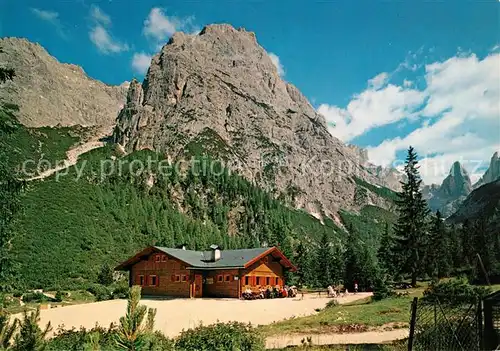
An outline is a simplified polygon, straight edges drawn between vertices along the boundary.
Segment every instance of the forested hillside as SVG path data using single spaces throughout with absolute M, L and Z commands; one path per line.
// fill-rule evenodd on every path
M 347 229 L 356 233 L 356 242 L 369 245 L 371 258 L 375 255 L 383 228 L 393 220 L 390 213 L 375 206 L 367 206 L 360 213 L 342 212 L 342 223 L 336 223 L 326 216 L 321 221 L 302 210 L 291 208 L 293 192 L 270 194 L 225 168 L 207 155 L 210 150 L 206 148 L 189 150 L 190 161 L 175 160 L 170 163 L 161 155 L 151 151 L 138 151 L 124 157 L 112 143 L 107 146 L 83 155 L 75 166 L 39 181 L 28 182 L 21 198 L 23 210 L 18 216 L 14 229 L 11 256 L 14 260 L 14 267 L 23 279 L 17 282 L 25 287 L 81 288 L 95 281 L 102 264 L 115 265 L 146 245 L 160 245 L 170 247 L 184 244 L 193 249 L 204 249 L 214 242 L 225 248 L 240 248 L 278 245 L 291 259 L 304 263 L 301 272 L 292 278 L 308 285 L 322 285 L 325 269 L 330 271 L 329 281 L 341 281 L 344 273 L 341 256 L 347 251 Z M 15 105 L 2 108 L 3 125 L 9 130 L 1 139 L 11 168 L 22 171 L 20 165 L 26 160 L 33 160 L 33 172 L 42 158 L 54 166 L 65 158 L 65 152 L 79 141 L 88 130 L 81 128 L 26 128 L 15 121 Z M 378 189 L 356 179 L 351 180 L 358 185 L 360 195 Z M 333 259 L 320 262 L 325 256 Z

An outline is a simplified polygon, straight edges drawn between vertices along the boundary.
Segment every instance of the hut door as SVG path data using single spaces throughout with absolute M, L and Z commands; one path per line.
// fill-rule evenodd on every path
M 194 289 L 192 296 L 197 297 L 202 297 L 202 291 L 203 279 L 201 274 L 195 274 L 193 286 L 193 291 Z

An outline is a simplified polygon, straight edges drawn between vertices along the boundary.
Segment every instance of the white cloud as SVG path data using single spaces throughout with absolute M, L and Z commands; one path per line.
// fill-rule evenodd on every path
M 49 23 L 55 27 L 57 31 L 57 33 L 62 37 L 66 39 L 67 35 L 64 28 L 60 20 L 59 13 L 54 11 L 38 9 L 39 8 L 30 8 L 31 12 L 37 16 L 40 19 Z
M 127 44 L 120 41 L 114 38 L 110 33 L 108 29 L 112 25 L 111 19 L 108 15 L 103 12 L 97 5 L 92 5 L 90 11 L 90 17 L 92 21 L 92 26 L 89 33 L 89 36 L 91 40 L 101 53 L 108 54 L 118 53 L 129 50 L 129 46 Z
M 391 84 L 377 91 L 372 83 L 369 88 L 353 98 L 345 109 L 325 104 L 321 104 L 318 109 L 318 112 L 323 115 L 331 126 L 329 129 L 332 135 L 344 141 L 349 141 L 356 137 L 361 135 L 374 128 L 397 122 L 413 114 L 424 101 L 426 95 L 417 90 L 407 89 Z M 374 79 L 381 83 L 376 76 Z
M 368 81 L 369 88 L 370 87 L 374 89 L 377 90 L 381 88 L 387 83 L 389 79 L 389 74 L 386 72 L 382 72 L 384 73 L 381 73 L 376 76 Z
M 140 53 L 134 53 L 132 60 L 132 66 L 135 72 L 139 73 L 140 74 L 145 74 L 147 71 L 151 63 L 152 56 L 142 52 Z
M 422 92 L 428 98 L 423 109 L 417 115 L 431 117 L 434 123 L 423 122 L 420 127 L 405 136 L 385 140 L 379 145 L 369 148 L 370 159 L 377 164 L 389 164 L 396 159 L 396 153 L 412 145 L 423 158 L 422 176 L 427 183 L 440 181 L 446 174 L 454 161 L 461 160 L 474 179 L 480 175 L 474 165 L 482 162 L 482 170 L 486 167 L 491 155 L 500 148 L 500 69 L 500 53 L 493 53 L 481 60 L 474 54 L 455 56 L 443 62 L 436 62 L 425 66 L 425 80 L 427 87 Z
M 284 76 L 285 74 L 285 72 L 284 67 L 280 61 L 280 57 L 275 54 L 271 52 L 268 54 L 272 62 L 276 68 L 279 75 L 280 76 Z
M 412 86 L 413 84 L 413 82 L 409 80 L 405 79 L 404 78 L 403 85 L 406 89 L 407 88 Z
M 98 6 L 93 4 L 92 6 L 91 4 L 90 14 L 91 18 L 96 22 L 99 23 L 104 26 L 108 26 L 111 25 L 111 18 L 101 10 Z
M 178 31 L 185 31 L 189 33 L 199 31 L 199 28 L 193 26 L 194 17 L 181 18 L 174 16 L 167 16 L 164 9 L 158 7 L 152 8 L 144 23 L 143 33 L 147 36 L 159 41 L 163 41 Z
M 89 34 L 91 40 L 101 52 L 105 54 L 118 53 L 124 51 L 128 51 L 129 48 L 127 44 L 119 42 L 112 38 L 106 29 L 102 25 L 98 24 L 92 28 Z
M 182 31 L 191 35 L 197 35 L 201 31 L 200 27 L 194 24 L 194 16 L 182 18 L 174 16 L 167 16 L 164 8 L 156 7 L 150 10 L 148 17 L 144 20 L 143 35 L 152 40 L 151 50 L 159 51 L 166 43 L 169 37 L 171 37 L 175 32 Z M 145 74 L 150 65 L 152 55 L 143 52 L 134 53 L 132 60 L 132 67 L 136 73 Z
M 58 13 L 53 11 L 43 10 L 35 8 L 32 8 L 31 11 L 38 17 L 43 20 L 50 22 L 58 21 L 59 19 L 59 15 Z

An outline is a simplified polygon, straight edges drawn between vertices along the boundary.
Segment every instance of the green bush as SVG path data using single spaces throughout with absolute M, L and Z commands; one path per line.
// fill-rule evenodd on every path
M 389 284 L 381 277 L 377 277 L 374 279 L 373 300 L 378 301 L 386 298 L 395 296 L 396 295 L 394 291 L 390 288 Z
M 127 298 L 129 290 L 129 287 L 124 285 L 119 285 L 121 286 L 117 286 L 113 291 L 112 296 L 113 294 L 113 299 L 116 299 Z
M 331 308 L 339 305 L 338 301 L 335 299 L 328 301 L 327 305 L 326 303 L 326 308 Z
M 13 292 L 13 297 L 20 298 L 18 297 L 22 297 L 23 293 L 22 291 L 18 290 L 17 290 Z
M 97 301 L 101 301 L 110 300 L 112 297 L 112 291 L 108 288 L 105 286 L 98 284 L 93 284 L 86 290 L 89 292 L 94 295 Z
M 95 337 L 97 334 L 98 343 L 102 350 L 114 350 L 116 345 L 114 339 L 114 335 L 116 332 L 116 327 L 112 324 L 109 329 L 97 325 L 91 329 L 86 329 L 82 326 L 78 330 L 74 328 L 70 330 L 65 330 L 61 328 L 57 330 L 53 338 L 48 341 L 45 351 L 57 351 L 61 350 L 70 351 L 85 350 L 86 345 L 91 342 L 91 337 Z
M 445 281 L 441 281 L 437 283 L 432 283 L 424 292 L 424 301 L 432 301 L 438 298 L 440 302 L 446 302 L 451 304 L 470 303 L 477 301 L 478 299 L 482 298 L 491 293 L 491 288 L 486 287 L 470 285 L 466 279 L 462 278 L 458 279 L 452 279 Z
M 61 302 L 65 296 L 65 292 L 64 294 L 63 292 L 59 290 L 59 291 L 56 292 L 55 297 L 55 301 L 57 302 Z
M 264 340 L 259 333 L 250 326 L 242 323 L 233 322 L 227 323 L 219 323 L 207 326 L 200 326 L 194 329 L 187 330 L 183 330 L 176 342 L 176 351 L 231 351 L 235 350 L 244 351 L 255 351 L 264 350 Z
M 23 302 L 28 303 L 32 302 L 37 303 L 45 302 L 49 300 L 45 295 L 39 292 L 28 292 L 30 293 L 25 293 L 22 297 Z

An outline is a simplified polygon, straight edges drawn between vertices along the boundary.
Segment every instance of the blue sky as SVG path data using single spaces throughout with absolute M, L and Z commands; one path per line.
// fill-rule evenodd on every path
M 141 79 L 150 55 L 155 53 L 174 31 L 196 32 L 206 24 L 223 22 L 254 31 L 260 44 L 275 57 L 283 69 L 282 76 L 300 89 L 328 120 L 331 133 L 344 141 L 368 148 L 371 160 L 376 163 L 397 165 L 409 143 L 415 146 L 424 161 L 423 173 L 426 182 L 439 182 L 445 175 L 454 159 L 462 160 L 475 179 L 484 169 L 494 151 L 500 149 L 500 118 L 499 109 L 500 62 L 498 46 L 500 42 L 500 3 L 496 1 L 467 2 L 461 1 L 427 2 L 330 1 L 316 2 L 294 1 L 220 1 L 76 0 L 72 1 L 6 0 L 1 11 L 0 36 L 23 36 L 40 44 L 61 61 L 81 65 L 89 75 L 110 84 L 118 84 L 135 76 Z

